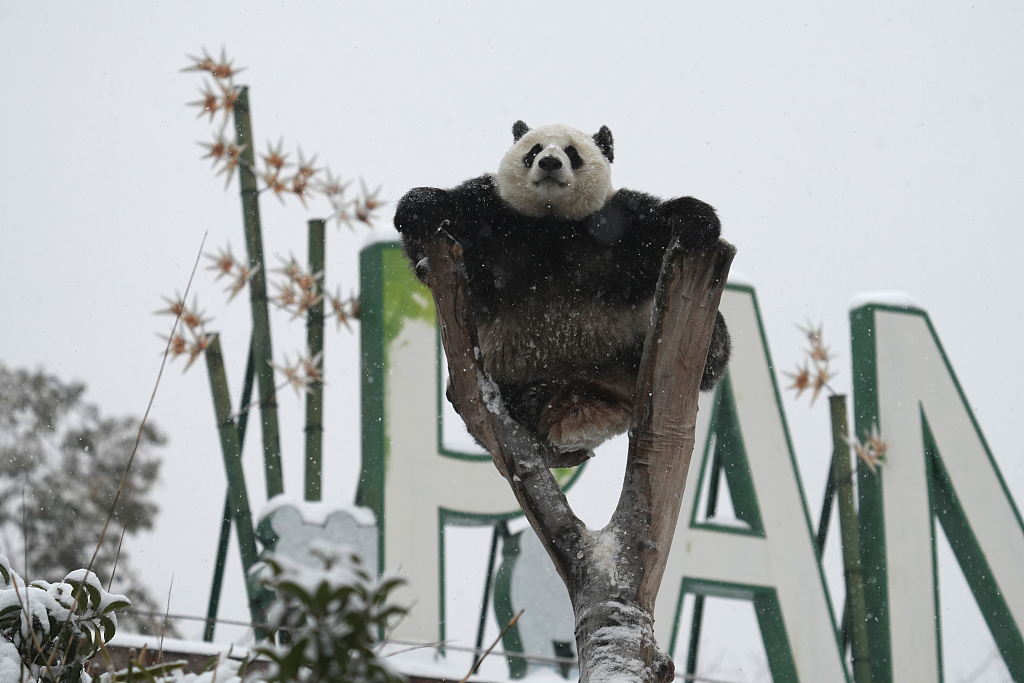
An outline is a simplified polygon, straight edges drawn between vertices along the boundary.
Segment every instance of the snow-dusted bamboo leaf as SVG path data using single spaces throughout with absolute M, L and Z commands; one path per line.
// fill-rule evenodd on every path
M 105 642 L 109 642 L 114 636 L 116 632 L 116 617 L 113 613 L 112 614 L 104 615 L 98 617 L 100 623 L 103 629 L 103 637 Z
M 101 614 L 107 614 L 114 611 L 132 607 L 132 603 L 124 596 L 108 596 L 108 598 L 100 611 Z
M 98 644 L 96 640 L 97 633 L 91 623 L 85 622 L 81 624 L 81 629 L 79 647 L 89 651 L 93 650 L 94 643 Z
M 307 605 L 312 604 L 312 596 L 307 592 L 306 588 L 299 583 L 293 580 L 283 580 L 276 584 L 278 590 L 287 594 L 292 595 L 298 598 Z
M 96 610 L 100 606 L 102 587 L 94 573 L 80 569 L 67 574 L 65 581 L 75 589 L 77 602 L 76 613 L 83 614 L 88 609 Z M 78 596 L 78 590 L 84 591 L 83 597 Z

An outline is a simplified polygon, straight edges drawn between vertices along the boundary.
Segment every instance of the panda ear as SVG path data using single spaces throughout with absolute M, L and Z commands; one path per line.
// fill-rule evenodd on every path
M 610 129 L 606 126 L 602 126 L 598 132 L 593 137 L 595 143 L 609 162 L 613 162 L 614 153 L 613 150 L 613 137 Z
M 524 121 L 519 120 L 514 123 L 512 127 L 512 131 L 514 139 L 514 142 L 518 142 L 530 129 Z

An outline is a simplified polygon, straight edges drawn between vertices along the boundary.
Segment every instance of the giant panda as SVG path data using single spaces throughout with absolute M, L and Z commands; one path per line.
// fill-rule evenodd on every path
M 477 324 L 483 367 L 497 384 L 509 415 L 564 457 L 561 462 L 581 462 L 603 441 L 628 429 L 632 415 L 638 371 L 664 253 L 675 236 L 687 247 L 704 248 L 718 241 L 721 225 L 712 206 L 688 196 L 665 201 L 644 192 L 612 188 L 610 167 L 614 157 L 612 133 L 605 125 L 593 136 L 560 124 L 531 129 L 521 120 L 512 126 L 514 144 L 503 156 L 496 174 L 484 174 L 450 189 L 418 187 L 401 197 L 393 221 L 402 238 L 404 252 L 420 276 L 425 266 L 422 243 L 443 228 L 463 247 L 472 314 Z M 723 316 L 718 313 L 701 385 L 703 391 L 711 390 L 724 372 L 730 355 L 730 339 Z

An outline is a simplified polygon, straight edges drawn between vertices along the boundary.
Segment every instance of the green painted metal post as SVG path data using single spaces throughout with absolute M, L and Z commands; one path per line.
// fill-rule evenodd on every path
M 499 539 L 504 541 L 509 535 L 507 522 L 501 521 L 494 524 L 487 572 L 485 582 L 483 599 L 481 603 L 481 609 L 475 646 L 475 650 L 472 668 L 475 669 L 482 656 L 483 640 L 486 627 L 486 621 L 487 611 L 490 604 L 497 556 L 497 548 Z
M 323 385 L 322 381 L 314 380 L 308 388 L 306 402 L 306 424 L 305 501 L 321 501 L 322 481 Z M 325 245 L 325 221 L 321 219 L 309 220 L 309 272 L 315 279 L 321 296 L 324 292 Z M 324 339 L 324 303 L 322 297 L 319 302 L 309 308 L 307 318 L 307 342 L 309 357 L 316 360 L 319 355 L 321 377 L 324 369 L 323 351 Z
M 259 560 L 241 458 L 241 445 L 238 429 L 231 411 L 231 404 L 223 358 L 218 335 L 214 334 L 205 353 L 213 398 L 216 418 L 228 483 L 228 490 L 244 572 L 247 579 L 251 568 Z M 263 619 L 263 613 L 266 606 L 266 595 L 246 580 L 246 587 L 252 619 L 259 624 Z
M 687 658 L 686 669 L 686 678 L 691 680 L 696 677 L 697 662 L 699 651 L 699 646 L 705 602 L 705 595 L 695 595 L 694 605 L 691 623 L 691 628 Z
M 250 287 L 254 342 L 253 346 L 259 393 L 267 497 L 271 498 L 283 492 L 283 482 L 274 372 L 272 365 L 272 352 L 267 291 L 256 177 L 254 173 L 255 165 L 254 145 L 247 88 L 243 86 L 236 101 L 234 115 L 237 145 L 241 148 L 239 170 L 244 227 L 251 274 Z
M 859 525 L 854 496 L 849 445 L 847 441 L 848 425 L 846 399 L 845 395 L 829 396 L 833 437 L 833 460 L 832 471 L 835 478 L 834 482 L 838 495 L 840 527 L 846 589 L 846 612 L 850 621 L 850 633 L 854 679 L 855 683 L 872 683 L 872 678 L 861 554 Z
M 696 594 L 691 622 L 691 627 L 686 667 L 686 675 L 693 678 L 696 674 L 697 663 L 705 600 L 705 595 Z M 716 447 L 713 456 L 709 480 L 708 498 L 706 506 L 705 517 L 710 518 L 715 516 L 717 509 L 717 500 L 723 466 L 721 454 L 721 449 Z

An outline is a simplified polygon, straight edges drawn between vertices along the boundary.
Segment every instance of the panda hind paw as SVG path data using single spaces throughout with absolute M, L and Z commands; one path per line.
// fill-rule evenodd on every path
M 582 449 L 565 452 L 549 452 L 547 459 L 547 464 L 548 468 L 571 468 L 579 466 L 594 456 L 594 451 Z
M 614 396 L 605 391 L 596 397 L 592 391 L 580 391 L 581 387 L 567 387 L 553 396 L 539 416 L 538 433 L 558 450 L 566 453 L 583 450 L 592 450 L 608 439 L 627 430 L 631 421 L 633 404 L 631 395 Z

